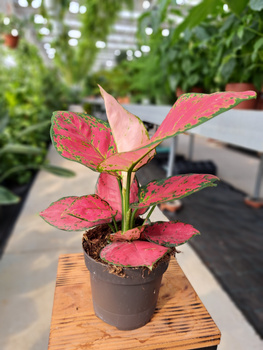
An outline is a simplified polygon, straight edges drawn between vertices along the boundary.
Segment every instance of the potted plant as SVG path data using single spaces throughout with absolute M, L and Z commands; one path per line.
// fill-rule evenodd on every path
M 2 36 L 4 41 L 4 45 L 8 47 L 13 49 L 17 47 L 19 42 L 19 34 L 23 25 L 23 23 L 20 19 L 13 15 L 11 16 L 5 16 L 4 14 L 0 14 L 0 32 Z
M 239 15 L 229 12 L 222 18 L 216 39 L 217 45 L 216 47 L 220 47 L 221 53 L 221 61 L 219 65 L 216 80 L 225 85 L 225 91 L 244 91 L 248 90 L 261 91 L 263 80 L 262 60 L 263 54 L 263 43 L 262 30 L 263 26 L 262 19 L 263 12 L 262 7 L 254 8 L 251 1 L 242 11 Z M 234 108 L 239 109 L 256 109 L 256 100 L 245 101 Z
M 238 93 L 225 92 L 208 95 L 191 93 L 182 95 L 174 105 L 159 128 L 151 139 L 140 119 L 127 111 L 110 95 L 100 87 L 105 104 L 109 123 L 86 114 L 59 111 L 54 113 L 52 118 L 51 135 L 53 144 L 61 156 L 80 163 L 100 173 L 94 194 L 79 197 L 75 196 L 64 197 L 54 202 L 46 209 L 40 213 L 41 217 L 50 224 L 60 229 L 68 231 L 88 230 L 83 237 L 83 242 L 85 261 L 90 273 L 94 309 L 97 316 L 106 322 L 120 329 L 134 329 L 142 326 L 150 320 L 155 308 L 162 276 L 168 265 L 170 255 L 174 254 L 176 247 L 182 244 L 200 232 L 188 224 L 179 221 L 150 223 L 150 215 L 157 204 L 187 196 L 208 186 L 214 186 L 218 178 L 212 175 L 194 174 L 174 176 L 158 181 L 152 181 L 144 186 L 140 186 L 134 173 L 154 157 L 156 147 L 164 140 L 192 128 L 233 107 L 243 100 L 256 98 L 255 92 L 250 91 Z M 144 219 L 139 218 L 149 209 Z

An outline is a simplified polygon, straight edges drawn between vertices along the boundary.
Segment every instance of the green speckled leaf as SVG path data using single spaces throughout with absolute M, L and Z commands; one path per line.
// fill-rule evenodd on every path
M 216 176 L 207 174 L 188 174 L 186 175 L 173 176 L 166 179 L 153 181 L 144 186 L 141 187 L 139 191 L 139 203 L 135 203 L 131 204 L 131 208 L 140 208 L 152 206 L 160 203 L 182 198 L 209 186 L 216 186 L 215 181 L 219 180 Z
M 137 240 L 132 242 L 115 242 L 110 244 L 103 248 L 100 255 L 101 259 L 115 265 L 129 267 L 147 266 L 151 270 L 156 261 L 157 261 L 171 249 L 150 242 L 144 241 L 139 241 Z
M 153 224 L 148 226 L 147 226 L 143 232 L 144 237 L 148 240 L 154 243 L 164 246 L 168 247 L 172 247 L 180 245 L 184 243 L 190 239 L 194 236 L 201 233 L 191 225 L 180 222 L 157 222 Z
M 80 163 L 96 171 L 99 164 L 107 158 L 116 153 L 116 147 L 108 123 L 99 119 L 88 115 L 84 113 L 78 113 L 58 111 L 59 112 L 54 112 L 52 119 L 51 136 L 54 146 L 60 155 L 66 158 Z
M 144 163 L 139 163 L 143 158 L 163 141 L 186 131 L 201 124 L 226 111 L 232 108 L 241 102 L 245 100 L 256 98 L 256 93 L 253 91 L 247 91 L 243 92 L 223 92 L 211 94 L 201 94 L 191 93 L 182 95 L 176 102 L 150 141 L 144 143 L 139 149 L 128 152 L 124 152 L 112 155 L 101 163 L 99 167 L 100 171 L 127 171 L 130 169 L 137 170 Z
M 119 231 L 115 233 L 110 235 L 110 239 L 112 242 L 119 241 L 130 241 L 137 240 L 141 237 L 141 233 L 142 233 L 145 227 L 146 226 L 140 226 L 133 228 L 125 232 Z
M 76 198 L 65 212 L 65 214 L 73 216 L 79 219 L 84 220 L 91 222 L 97 222 L 102 220 L 109 219 L 116 215 L 116 210 L 113 210 L 108 203 L 95 194 L 91 195 L 88 195 Z
M 87 203 L 87 197 L 93 200 L 95 195 L 91 195 L 87 196 L 79 197 L 75 196 L 65 197 L 58 200 L 54 202 L 46 209 L 40 213 L 40 216 L 47 222 L 51 225 L 62 230 L 71 231 L 81 231 L 103 223 L 107 223 L 112 221 L 112 213 L 110 210 L 107 216 L 104 213 L 104 220 L 101 215 L 100 217 L 89 217 L 93 220 L 88 221 L 87 213 L 85 214 L 85 208 L 83 208 L 83 202 Z M 75 205 L 71 210 L 70 207 L 76 202 L 80 213 L 76 212 Z M 96 206 L 95 210 L 100 211 Z M 86 217 L 82 219 L 82 215 Z

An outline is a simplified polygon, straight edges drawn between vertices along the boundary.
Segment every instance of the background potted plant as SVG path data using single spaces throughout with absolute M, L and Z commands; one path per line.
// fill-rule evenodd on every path
M 218 69 L 217 80 L 225 84 L 225 91 L 243 91 L 248 90 L 261 91 L 263 80 L 263 34 L 262 36 L 263 23 L 262 18 L 263 10 L 254 10 L 247 5 L 239 16 L 233 13 L 229 13 L 221 20 L 221 26 L 218 31 L 219 36 L 216 44 L 221 48 L 221 63 Z M 235 108 L 254 109 L 256 106 L 256 100 L 245 101 Z
M 24 22 L 16 16 L 12 15 L 11 16 L 0 13 L 0 32 L 3 38 L 5 46 L 6 46 L 13 49 L 17 47 L 19 42 L 19 36 L 21 32 L 23 25 Z
M 169 68 L 168 79 L 170 80 L 172 89 L 179 87 L 184 91 L 190 91 L 193 83 L 204 88 L 204 92 L 222 91 L 226 86 L 226 91 L 243 91 L 250 90 L 261 91 L 263 82 L 263 37 L 262 33 L 263 25 L 263 2 L 246 0 L 238 1 L 224 0 L 219 2 L 215 0 L 203 0 L 193 6 L 186 4 L 178 6 L 175 2 L 169 0 L 164 2 L 157 1 L 157 6 L 152 7 L 142 15 L 139 21 L 139 34 L 144 40 L 148 40 L 152 53 L 162 59 L 164 70 Z M 248 103 L 247 108 L 254 108 L 257 100 L 250 100 L 240 104 L 235 108 L 241 108 Z M 148 39 L 145 34 L 145 28 L 149 22 L 153 25 L 153 33 Z M 171 32 L 168 36 L 159 40 L 160 32 L 168 27 Z
M 199 31 L 194 32 L 186 31 L 184 36 L 177 41 L 170 52 L 169 73 L 171 87 L 175 91 L 177 97 L 186 92 L 197 92 L 202 93 L 208 91 L 210 86 L 210 81 L 212 77 L 209 70 L 209 65 L 208 52 L 206 46 L 206 41 L 204 37 L 198 38 Z
M 238 93 L 225 92 L 208 95 L 195 93 L 182 95 L 176 102 L 159 128 L 151 139 L 140 119 L 128 112 L 110 95 L 100 87 L 105 104 L 109 123 L 84 113 L 56 112 L 52 116 L 51 136 L 53 144 L 60 155 L 70 160 L 76 161 L 100 173 L 94 194 L 79 197 L 73 196 L 61 198 L 39 214 L 50 224 L 60 229 L 71 231 L 90 229 L 83 237 L 83 243 L 86 266 L 90 271 L 94 310 L 97 316 L 120 329 L 133 329 L 144 325 L 150 320 L 155 308 L 162 276 L 167 267 L 170 255 L 174 253 L 176 247 L 200 233 L 190 225 L 179 222 L 150 222 L 150 216 L 156 204 L 187 196 L 206 187 L 215 185 L 214 183 L 218 178 L 212 175 L 194 174 L 175 176 L 165 179 L 151 182 L 144 186 L 140 186 L 134 173 L 154 157 L 156 147 L 164 140 L 192 128 L 233 107 L 241 101 L 257 97 L 254 91 Z M 139 218 L 148 209 L 150 210 L 144 219 Z M 113 269 L 115 274 L 110 273 Z

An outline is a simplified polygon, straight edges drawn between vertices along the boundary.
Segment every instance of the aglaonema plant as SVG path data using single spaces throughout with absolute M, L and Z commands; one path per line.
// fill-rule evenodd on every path
M 182 95 L 176 102 L 154 135 L 150 138 L 141 120 L 126 110 L 110 95 L 100 87 L 101 93 L 105 103 L 108 122 L 83 113 L 64 112 L 60 111 L 54 113 L 52 118 L 51 135 L 53 145 L 61 156 L 73 161 L 79 162 L 92 170 L 100 173 L 94 194 L 79 197 L 75 196 L 64 197 L 53 203 L 45 210 L 40 213 L 41 217 L 50 224 L 60 229 L 70 231 L 85 230 L 101 224 L 108 223 L 112 231 L 108 243 L 100 252 L 101 259 L 111 264 L 129 267 L 145 266 L 151 269 L 155 263 L 173 248 L 182 244 L 200 232 L 189 224 L 178 222 L 150 222 L 150 215 L 157 204 L 164 202 L 182 198 L 209 186 L 215 186 L 216 176 L 204 174 L 192 174 L 173 176 L 162 180 L 152 181 L 144 186 L 140 186 L 135 176 L 135 172 L 150 161 L 155 156 L 155 148 L 164 140 L 175 136 L 203 123 L 233 107 L 244 100 L 255 98 L 256 94 L 252 91 L 214 93 L 209 95 L 192 93 Z M 143 224 L 136 227 L 136 218 L 145 213 L 145 218 Z M 121 220 L 121 230 L 118 230 L 118 224 Z

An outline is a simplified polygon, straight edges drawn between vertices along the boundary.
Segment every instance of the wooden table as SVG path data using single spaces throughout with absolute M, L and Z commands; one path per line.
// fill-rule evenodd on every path
M 53 309 L 48 350 L 74 350 L 95 349 L 104 350 L 143 349 L 147 350 L 176 349 L 216 349 L 220 341 L 220 331 L 207 311 L 176 261 L 172 259 L 169 267 L 163 278 L 157 308 L 151 321 L 143 327 L 132 331 L 121 331 L 105 323 L 95 316 L 93 310 L 89 277 L 89 273 L 85 266 L 83 254 L 60 255 L 59 262 Z

